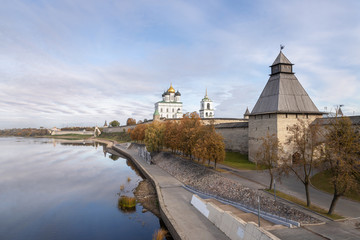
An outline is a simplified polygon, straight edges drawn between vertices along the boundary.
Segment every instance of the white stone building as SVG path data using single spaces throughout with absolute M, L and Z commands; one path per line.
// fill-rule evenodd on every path
M 213 103 L 211 99 L 210 100 L 207 94 L 207 90 L 206 89 L 206 93 L 204 97 L 200 103 L 200 118 L 214 118 L 214 112 Z
M 180 100 L 181 95 L 179 91 L 175 91 L 175 89 L 171 85 L 169 89 L 165 92 L 162 95 L 162 101 L 155 103 L 155 113 L 159 114 L 161 119 L 162 118 L 171 119 L 175 119 L 182 118 L 183 115 L 182 110 L 182 103 Z

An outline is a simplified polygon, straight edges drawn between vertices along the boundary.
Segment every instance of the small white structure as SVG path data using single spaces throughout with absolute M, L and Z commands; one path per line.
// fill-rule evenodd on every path
M 162 95 L 162 101 L 155 103 L 155 113 L 159 114 L 161 119 L 162 118 L 175 119 L 182 118 L 183 114 L 182 113 L 182 103 L 180 100 L 181 95 L 179 91 L 175 91 L 175 89 L 171 85 L 169 89 L 165 92 Z
M 204 97 L 200 103 L 200 118 L 214 118 L 214 112 L 213 103 L 211 99 L 210 100 L 207 94 L 207 90 L 206 88 L 206 93 Z

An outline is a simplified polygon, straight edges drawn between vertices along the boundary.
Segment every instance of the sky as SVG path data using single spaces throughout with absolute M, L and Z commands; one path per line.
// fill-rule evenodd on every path
M 123 125 L 129 117 L 137 120 L 152 119 L 155 102 L 160 101 L 162 93 L 169 88 L 171 83 L 175 89 L 180 91 L 184 113 L 198 111 L 206 89 L 215 107 L 215 117 L 242 118 L 247 106 L 251 112 L 269 77 L 270 67 L 280 51 L 280 44 L 285 45 L 283 52 L 294 65 L 296 76 L 320 111 L 333 111 L 337 105 L 343 104 L 342 110 L 347 115 L 360 115 L 360 1 L 319 1 L 218 0 L 190 1 L 164 0 L 51 0 L 2 0 L 0 6 L 0 129 L 33 127 L 102 126 L 105 121 L 117 120 Z

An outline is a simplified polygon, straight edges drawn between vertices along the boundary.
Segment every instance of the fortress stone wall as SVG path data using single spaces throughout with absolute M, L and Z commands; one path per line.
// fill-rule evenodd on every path
M 229 151 L 239 152 L 243 154 L 248 154 L 248 146 L 249 148 L 248 139 L 248 124 L 247 120 L 242 122 L 230 123 L 224 123 L 216 125 L 215 124 L 215 128 L 216 132 L 222 135 L 224 139 L 225 147 L 226 150 Z

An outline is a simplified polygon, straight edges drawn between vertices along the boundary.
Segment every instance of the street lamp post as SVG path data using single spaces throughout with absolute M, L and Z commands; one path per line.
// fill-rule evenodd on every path
M 260 196 L 258 196 L 258 225 L 260 228 Z

